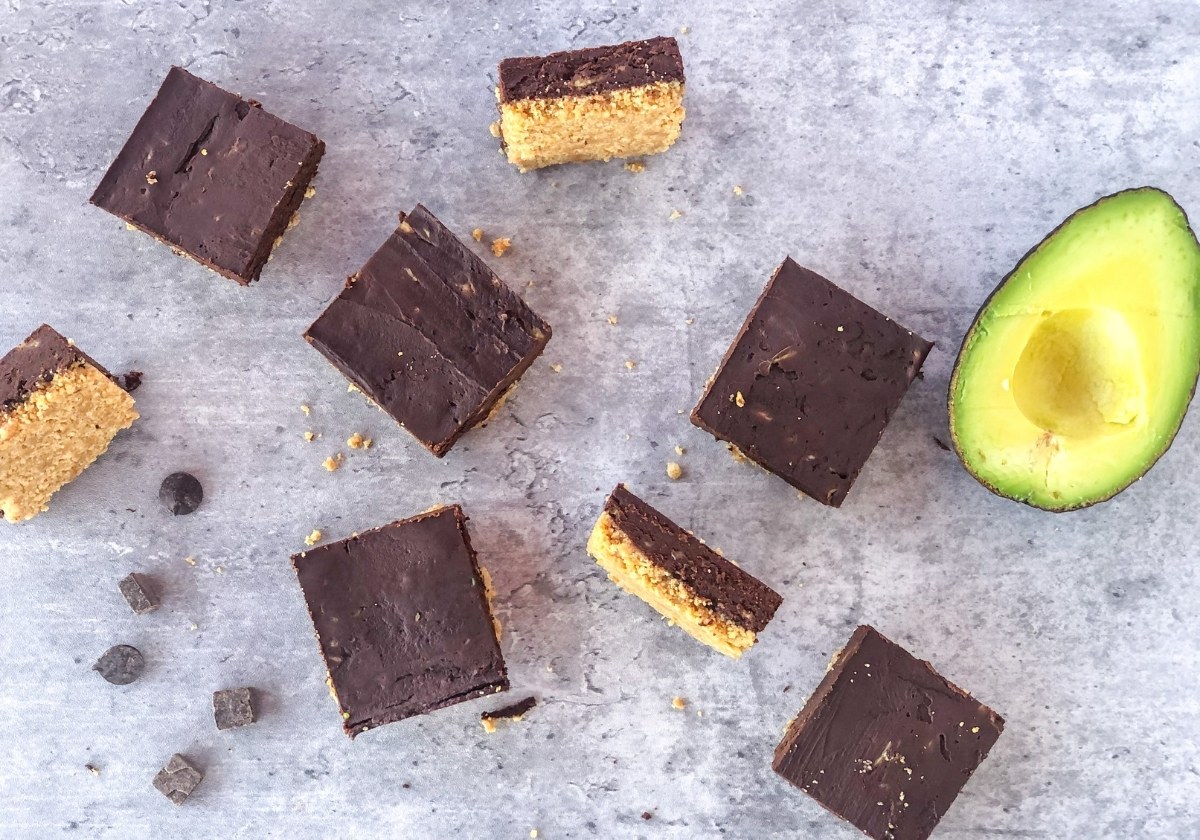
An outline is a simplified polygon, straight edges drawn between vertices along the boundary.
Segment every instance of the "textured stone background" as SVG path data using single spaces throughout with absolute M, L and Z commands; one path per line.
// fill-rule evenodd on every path
M 470 2 L 445 5 L 331 0 L 147 3 L 6 0 L 0 12 L 0 343 L 6 348 L 47 320 L 115 370 L 144 369 L 140 422 L 36 521 L 0 529 L 0 837 L 390 837 L 565 838 L 857 837 L 768 769 L 775 740 L 857 622 L 872 622 L 1006 715 L 1009 728 L 938 831 L 941 838 L 1199 837 L 1200 607 L 1193 481 L 1200 464 L 1195 418 L 1147 479 L 1105 506 L 1056 518 L 989 496 L 937 445 L 953 352 L 983 296 L 1028 248 L 1072 210 L 1118 188 L 1153 182 L 1200 215 L 1200 10 L 1194 2 L 840 2 L 686 3 Z M 532 691 L 542 703 L 523 723 L 485 737 L 475 702 L 347 740 L 341 733 L 288 556 L 314 526 L 335 538 L 455 500 L 465 505 L 482 559 L 495 577 L 515 698 Z M 514 238 L 513 251 L 492 263 L 555 327 L 555 339 L 497 420 L 438 462 L 356 394 L 298 334 L 393 227 L 396 212 L 420 200 L 462 235 L 474 227 Z M 828 510 L 731 457 L 683 417 L 774 266 L 788 253 L 939 343 L 842 511 Z M 202 270 L 85 202 L 172 62 L 249 96 L 328 141 L 315 195 L 258 284 L 248 290 Z M 488 134 L 499 58 L 678 32 L 683 26 L 689 110 L 682 141 L 634 175 L 614 162 L 517 175 Z M 607 583 L 583 550 L 605 492 L 621 479 L 783 592 L 787 600 L 757 649 L 737 664 L 699 646 Z M 215 732 L 209 692 L 247 682 L 266 692 L 262 721 L 246 731 Z M 154 772 L 174 750 L 191 755 L 208 773 L 193 801 L 176 809 L 149 786 Z M 160 478 L 179 468 L 202 477 L 209 497 L 194 517 L 170 519 L 154 499 Z M 137 644 L 151 664 L 137 685 L 113 688 L 88 668 L 114 642 Z M 149 618 L 130 615 L 115 586 L 130 569 L 152 574 L 165 594 L 165 607 Z M 319 464 L 356 430 L 378 441 L 331 476 Z M 684 480 L 673 484 L 663 472 L 676 444 L 686 447 Z

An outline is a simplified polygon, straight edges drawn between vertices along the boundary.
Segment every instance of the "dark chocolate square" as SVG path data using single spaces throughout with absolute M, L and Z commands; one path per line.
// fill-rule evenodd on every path
M 374 727 L 506 689 L 509 684 L 488 600 L 486 579 L 479 571 L 460 506 L 442 508 L 297 555 L 292 558 L 329 672 L 331 689 L 340 706 L 345 732 L 352 737 Z
M 248 686 L 243 688 L 219 690 L 213 693 L 213 705 L 215 725 L 218 730 L 225 730 L 242 727 L 252 724 L 255 720 L 255 712 L 253 698 L 253 691 Z
M 440 458 L 469 428 L 480 423 L 544 348 L 551 335 L 551 327 L 425 208 L 418 205 L 356 275 L 351 276 L 342 292 L 306 331 L 305 338 L 359 389 Z
M 748 458 L 815 499 L 831 506 L 839 507 L 933 345 L 787 257 L 768 283 L 691 417 L 694 424 L 729 443 Z
M 158 772 L 153 780 L 153 786 L 176 805 L 182 805 L 201 782 L 203 778 L 203 772 L 190 763 L 187 758 L 179 754 L 173 754 L 163 769 Z
M 256 101 L 244 99 L 174 66 L 93 195 L 90 201 L 223 275 L 246 285 L 258 277 L 278 238 L 282 236 L 303 199 L 325 149 L 319 138 L 263 110 Z
M 775 753 L 773 765 L 776 772 L 875 840 L 923 840 L 929 836 L 979 764 L 983 761 L 1003 730 L 1004 719 L 938 674 L 928 662 L 919 660 L 869 626 L 857 628 L 802 711 L 790 725 Z
M 121 593 L 135 614 L 145 614 L 153 611 L 158 608 L 159 602 L 148 579 L 141 575 L 134 573 L 130 573 L 117 584 Z

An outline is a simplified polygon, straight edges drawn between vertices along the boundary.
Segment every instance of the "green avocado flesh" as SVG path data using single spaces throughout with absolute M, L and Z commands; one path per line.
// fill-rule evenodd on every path
M 955 365 L 949 396 L 950 429 L 956 451 L 969 472 L 995 493 L 1043 509 L 1059 511 L 1083 507 L 1110 498 L 1141 477 L 1170 446 L 1192 398 L 1200 368 L 1200 247 L 1182 209 L 1164 191 L 1144 187 L 1117 193 L 1076 212 L 1026 256 L 986 302 L 966 336 Z

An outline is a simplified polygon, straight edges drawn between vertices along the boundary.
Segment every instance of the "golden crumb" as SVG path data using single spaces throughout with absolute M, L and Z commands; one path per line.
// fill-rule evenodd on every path
M 685 324 L 689 326 L 694 324 L 695 320 L 694 318 L 688 318 L 686 319 L 685 320 Z
M 85 765 L 85 769 L 94 776 L 99 776 L 101 771 L 99 767 L 90 763 Z
M 550 370 L 556 373 L 561 373 L 563 370 L 563 365 L 559 363 L 555 363 L 550 365 Z
M 311 442 L 315 440 L 317 436 L 314 432 L 310 431 L 304 431 L 304 439 L 309 442 Z
M 319 529 L 314 529 L 310 534 L 305 537 L 304 541 L 306 545 L 313 546 L 321 540 L 323 536 L 323 532 Z
M 348 393 L 352 393 L 357 392 L 361 393 L 361 389 L 360 389 L 353 383 L 348 383 Z
M 323 461 L 323 466 L 328 472 L 333 472 L 339 469 L 344 459 L 340 452 L 327 458 Z
M 201 156 L 207 156 L 208 152 L 206 148 L 201 148 L 200 151 Z
M 197 562 L 193 556 L 188 556 L 184 558 L 184 562 L 190 566 L 195 566 Z
M 153 185 L 158 182 L 156 170 L 150 170 L 146 176 L 146 180 L 148 184 Z
M 686 451 L 684 447 L 677 445 L 673 448 L 677 455 L 682 456 L 684 455 Z
M 607 321 L 609 325 L 616 326 L 618 323 L 618 319 L 617 315 L 613 314 L 608 316 Z
M 481 725 L 487 734 L 492 734 L 497 731 L 497 727 L 495 721 L 489 718 L 481 718 Z
M 529 836 L 535 840 L 538 838 L 539 834 L 538 830 L 536 828 L 530 830 Z
M 677 220 L 683 216 L 682 212 L 676 209 L 673 209 L 668 217 L 669 220 Z
M 690 27 L 686 25 L 681 26 L 679 30 L 680 34 L 687 35 L 690 31 Z
M 347 446 L 353 449 L 369 449 L 373 443 L 373 439 L 367 438 L 356 432 L 349 437 L 346 442 Z
M 306 404 L 301 404 L 300 409 L 306 417 L 307 416 L 311 415 L 311 410 L 310 406 Z
M 624 164 L 624 168 L 631 173 L 642 173 L 645 169 L 645 165 L 639 161 L 631 161 Z
M 739 185 L 734 184 L 733 189 L 733 194 L 736 196 L 743 196 L 744 192 L 743 188 Z
M 745 399 L 741 391 L 737 391 L 734 396 L 734 401 L 736 405 L 740 408 L 745 407 Z
M 501 138 L 500 123 L 497 121 L 493 121 L 489 126 L 489 130 L 492 136 L 496 138 Z
M 198 630 L 199 629 L 199 625 L 195 622 L 191 622 L 189 625 L 189 630 L 194 632 Z
M 686 708 L 687 704 L 686 700 L 680 696 L 677 696 L 672 699 L 671 704 L 673 708 L 678 710 L 682 710 Z
M 225 569 L 222 565 L 218 565 L 214 567 L 214 571 L 218 574 L 224 574 Z
M 477 242 L 481 242 L 484 236 L 484 232 L 482 228 L 474 228 L 471 233 L 472 238 Z
M 636 363 L 633 359 L 628 359 L 625 363 L 626 369 L 632 370 L 636 367 Z
M 666 468 L 667 476 L 672 480 L 679 480 L 683 475 L 683 469 L 679 463 L 673 461 L 667 463 Z
M 126 229 L 130 231 L 136 231 L 138 228 L 131 223 L 127 222 L 125 224 Z
M 511 248 L 511 237 L 500 237 L 492 240 L 491 247 L 494 256 L 501 257 Z
M 304 195 L 305 199 L 309 199 L 313 197 L 316 193 L 316 188 L 310 185 L 306 189 Z

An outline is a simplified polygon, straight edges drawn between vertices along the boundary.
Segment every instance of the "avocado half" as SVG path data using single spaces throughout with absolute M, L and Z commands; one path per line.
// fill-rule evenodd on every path
M 1148 187 L 1119 192 L 1077 211 L 1028 253 L 987 299 L 967 333 L 956 361 L 949 389 L 949 425 L 954 447 L 965 468 L 992 492 L 1048 511 L 1068 511 L 1107 500 L 1144 475 L 1171 445 L 1191 401 L 1200 371 L 1200 246 L 1183 210 L 1166 192 Z

